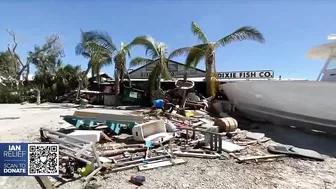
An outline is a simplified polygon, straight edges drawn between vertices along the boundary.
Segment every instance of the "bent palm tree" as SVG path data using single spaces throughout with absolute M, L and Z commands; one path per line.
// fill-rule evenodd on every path
M 155 41 L 152 37 L 148 36 L 140 36 L 136 38 L 129 44 L 129 48 L 139 45 L 144 47 L 145 49 L 145 55 L 150 57 L 148 58 L 140 57 L 136 57 L 130 61 L 130 66 L 136 66 L 146 64 L 151 62 L 156 61 L 156 64 L 153 70 L 150 74 L 148 78 L 147 89 L 147 93 L 148 91 L 150 95 L 153 90 L 160 89 L 160 84 L 161 78 L 167 79 L 171 79 L 171 77 L 168 70 L 167 64 L 168 60 L 166 57 L 167 51 L 167 47 L 165 43 Z
M 120 92 L 120 79 L 124 77 L 123 76 L 126 71 L 126 56 L 130 57 L 130 54 L 129 47 L 122 42 L 121 41 L 121 46 L 119 52 L 118 50 L 115 56 L 114 55 L 115 69 L 115 95 L 118 96 L 119 96 Z
M 256 29 L 248 26 L 242 27 L 230 34 L 222 38 L 215 42 L 210 42 L 199 26 L 194 22 L 192 22 L 191 27 L 192 32 L 201 42 L 201 43 L 192 47 L 186 47 L 174 50 L 170 55 L 169 58 L 170 59 L 176 56 L 183 55 L 187 55 L 185 63 L 187 67 L 196 67 L 201 60 L 205 58 L 206 70 L 206 75 L 207 95 L 214 95 L 215 89 L 211 85 L 211 79 L 215 72 L 215 51 L 217 48 L 225 46 L 233 42 L 247 40 L 251 40 L 263 43 L 265 40 L 262 34 Z
M 115 45 L 112 41 L 111 37 L 106 33 L 101 32 L 97 31 L 92 31 L 87 34 L 88 39 L 92 39 L 101 46 L 108 50 L 110 53 L 111 51 L 111 56 L 114 57 L 113 60 L 115 64 L 115 94 L 118 96 L 120 92 L 120 77 L 121 79 L 123 73 L 125 73 L 126 69 L 126 55 L 130 56 L 129 47 L 122 42 L 121 45 L 120 50 L 117 50 Z
M 112 42 L 110 43 L 113 44 L 110 36 L 106 33 L 93 30 L 94 31 L 85 32 L 81 31 L 81 41 L 76 47 L 75 51 L 77 55 L 81 55 L 84 57 L 89 59 L 89 60 L 86 71 L 84 72 L 82 80 L 86 79 L 87 75 L 91 68 L 92 74 L 92 78 L 96 73 L 97 77 L 97 81 L 100 82 L 99 75 L 100 69 L 104 66 L 112 63 L 112 55 L 115 50 L 115 49 L 114 45 L 110 46 L 108 46 L 104 43 L 100 42 L 103 37 L 106 41 Z

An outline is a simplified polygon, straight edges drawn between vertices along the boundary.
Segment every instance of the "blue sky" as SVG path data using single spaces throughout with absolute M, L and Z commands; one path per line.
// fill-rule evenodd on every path
M 316 79 L 319 72 L 324 62 L 307 59 L 304 54 L 314 46 L 327 42 L 327 35 L 336 31 L 335 14 L 336 1 L 328 0 L 298 0 L 294 1 L 286 0 L 281 1 L 253 0 L 210 0 L 206 1 L 196 0 L 109 0 L 74 0 L 70 1 L 60 0 L 55 1 L 49 0 L 0 0 L 0 15 L 1 19 L 0 30 L 0 50 L 5 50 L 11 38 L 6 31 L 8 27 L 16 32 L 19 45 L 17 51 L 21 57 L 26 57 L 28 51 L 33 49 L 34 44 L 43 44 L 46 36 L 56 33 L 60 34 L 66 55 L 64 63 L 78 64 L 85 68 L 88 60 L 75 55 L 75 47 L 80 40 L 80 29 L 87 30 L 95 29 L 109 32 L 115 44 L 119 47 L 121 41 L 128 43 L 136 36 L 143 35 L 150 35 L 159 41 L 166 43 L 171 51 L 177 48 L 197 44 L 197 39 L 190 32 L 191 21 L 195 21 L 203 30 L 209 39 L 215 41 L 239 28 L 246 25 L 255 27 L 263 33 L 266 40 L 265 44 L 248 41 L 238 42 L 219 49 L 216 53 L 216 65 L 217 71 L 241 71 L 270 69 L 275 71 L 275 76 L 282 75 L 282 78 L 301 78 Z M 144 51 L 140 47 L 131 52 L 133 57 L 144 55 Z M 103 71 L 113 75 L 113 66 L 104 67 Z M 184 57 L 174 59 L 183 63 Z M 200 64 L 199 68 L 204 69 L 204 65 Z

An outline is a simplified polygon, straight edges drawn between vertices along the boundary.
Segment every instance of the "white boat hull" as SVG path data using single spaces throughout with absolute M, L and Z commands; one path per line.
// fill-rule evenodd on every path
M 289 125 L 298 127 L 302 127 L 329 132 L 336 133 L 336 83 L 332 82 L 302 81 L 244 81 L 240 82 L 229 83 L 220 85 L 227 95 L 230 101 L 234 104 L 237 109 L 246 114 L 257 119 L 262 119 L 281 125 Z

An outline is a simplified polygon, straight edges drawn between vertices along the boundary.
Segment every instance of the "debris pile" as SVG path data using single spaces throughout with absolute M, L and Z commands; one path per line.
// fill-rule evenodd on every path
M 178 88 L 165 92 L 163 99 L 155 99 L 151 110 L 130 110 L 126 107 L 121 107 L 117 110 L 99 109 L 84 109 L 78 110 L 72 115 L 61 116 L 69 126 L 56 131 L 44 128 L 40 129 L 41 141 L 59 143 L 60 155 L 60 171 L 63 178 L 81 177 L 88 182 L 97 174 L 106 174 L 136 168 L 141 171 L 187 163 L 188 158 L 195 158 L 229 160 L 235 159 L 237 163 L 273 161 L 279 158 L 290 156 L 309 158 L 323 161 L 323 157 L 315 151 L 298 148 L 293 146 L 276 144 L 262 133 L 241 130 L 236 119 L 223 112 L 218 111 L 222 108 L 213 102 L 209 104 L 218 112 L 214 114 L 209 112 L 208 100 L 193 90 L 194 82 L 178 81 L 175 84 Z M 145 177 L 132 175 L 129 181 L 139 186 L 145 182 Z
M 60 155 L 60 170 L 62 178 L 81 177 L 88 182 L 97 174 L 106 174 L 136 168 L 140 171 L 144 171 L 161 167 L 175 166 L 186 163 L 189 157 L 196 158 L 228 160 L 233 158 L 239 163 L 271 161 L 288 156 L 298 156 L 319 160 L 323 160 L 322 156 L 316 152 L 287 145 L 278 145 L 274 143 L 262 133 L 252 132 L 238 128 L 238 122 L 230 116 L 213 118 L 205 109 L 188 110 L 175 105 L 167 111 L 164 107 L 164 100 L 158 99 L 151 110 L 143 110 L 139 112 L 128 110 L 116 110 L 98 109 L 88 109 L 78 110 L 72 115 L 63 115 L 63 120 L 70 126 L 56 131 L 44 128 L 40 128 L 41 141 L 59 143 Z M 146 180 L 143 176 L 132 176 L 130 181 L 140 185 Z

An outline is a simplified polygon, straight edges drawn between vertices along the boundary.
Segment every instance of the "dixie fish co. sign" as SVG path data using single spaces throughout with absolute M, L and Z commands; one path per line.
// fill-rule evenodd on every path
M 260 71 L 245 71 L 227 72 L 218 72 L 217 74 L 217 78 L 222 79 L 263 79 L 274 78 L 274 71 L 272 70 L 262 70 Z

